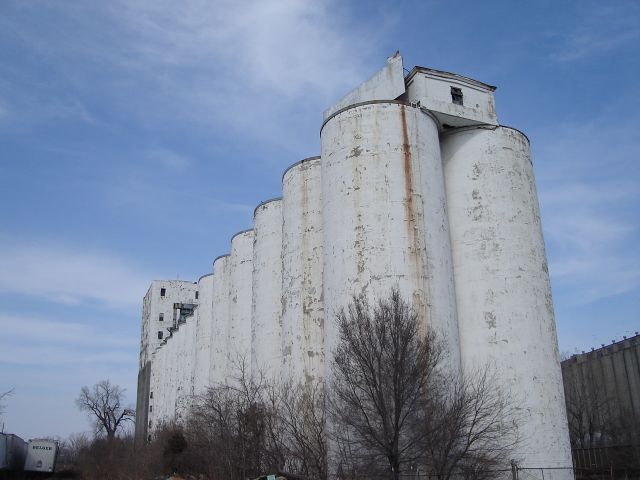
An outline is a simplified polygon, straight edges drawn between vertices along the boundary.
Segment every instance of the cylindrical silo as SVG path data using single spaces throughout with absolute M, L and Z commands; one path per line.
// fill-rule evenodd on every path
M 279 378 L 281 360 L 282 296 L 282 202 L 279 198 L 260 203 L 254 212 L 253 284 L 251 339 L 252 378 L 258 378 L 262 376 L 270 382 Z
M 250 374 L 251 360 L 251 325 L 252 303 L 253 251 L 254 232 L 250 229 L 235 234 L 231 240 L 229 299 L 229 330 L 227 376 L 238 377 L 243 366 L 246 370 L 246 375 Z
M 213 287 L 212 316 L 213 316 L 212 331 L 211 359 L 209 375 L 209 382 L 210 386 L 215 386 L 225 382 L 227 375 L 228 340 L 229 336 L 229 300 L 230 266 L 229 255 L 227 254 L 216 258 L 213 263 L 213 268 L 215 280 Z
M 213 294 L 214 276 L 212 272 L 201 277 L 198 281 L 198 304 L 195 315 L 196 326 L 195 337 L 195 354 L 194 377 L 194 394 L 198 395 L 204 392 L 209 385 L 209 374 L 211 363 L 212 335 L 213 321 Z
M 430 114 L 397 101 L 375 101 L 355 105 L 338 112 L 326 120 L 321 133 L 322 157 L 322 210 L 324 234 L 324 269 L 325 347 L 328 354 L 337 345 L 335 315 L 350 303 L 352 295 L 366 294 L 372 304 L 382 298 L 388 298 L 392 288 L 397 287 L 403 297 L 411 302 L 424 327 L 438 332 L 448 354 L 446 366 L 457 372 L 459 365 L 459 342 L 445 193 L 437 124 Z
M 514 457 L 524 467 L 568 467 L 572 465 L 552 299 L 537 197 L 528 141 L 522 133 L 508 127 L 491 128 L 463 128 L 443 135 L 442 144 L 460 330 L 461 355 L 463 364 L 469 367 L 488 364 L 497 371 L 498 381 L 522 407 L 523 415 L 519 430 L 522 440 Z M 545 470 L 544 479 L 572 479 L 570 470 Z
M 323 257 L 321 161 L 319 157 L 312 157 L 301 161 L 288 168 L 283 175 L 283 201 L 282 302 L 282 317 L 283 327 L 282 344 L 283 364 L 281 377 L 283 381 L 295 384 L 307 384 L 311 381 L 320 380 L 324 377 L 324 314 L 322 284 Z

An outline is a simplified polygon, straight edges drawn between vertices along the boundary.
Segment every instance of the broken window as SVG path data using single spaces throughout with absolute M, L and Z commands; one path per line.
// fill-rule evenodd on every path
M 159 320 L 161 323 L 164 319 L 164 313 L 160 313 L 159 316 Z
M 166 288 L 161 288 L 160 292 L 160 296 L 163 297 L 165 296 L 166 292 Z
M 158 331 L 157 336 L 157 337 L 159 340 L 163 339 L 163 331 Z
M 451 87 L 451 92 L 452 102 L 455 104 L 459 105 L 463 105 L 463 94 L 461 88 L 453 87 Z

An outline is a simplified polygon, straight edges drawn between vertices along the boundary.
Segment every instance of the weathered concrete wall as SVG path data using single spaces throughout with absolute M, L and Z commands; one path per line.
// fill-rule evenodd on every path
M 251 333 L 253 258 L 253 251 L 254 233 L 252 229 L 234 234 L 231 240 L 230 271 L 229 298 L 229 347 L 226 370 L 228 375 L 236 376 L 243 363 L 247 374 L 250 374 L 251 360 Z
M 452 73 L 419 67 L 415 67 L 407 77 L 407 101 L 411 103 L 419 103 L 421 107 L 428 110 L 438 118 L 441 124 L 456 127 L 477 124 L 485 124 L 498 125 L 493 93 L 494 87 L 475 80 Z M 452 92 L 452 87 L 458 89 L 462 95 L 462 105 L 453 103 Z
M 193 282 L 177 280 L 157 280 L 152 283 L 143 300 L 142 328 L 140 350 L 140 369 L 149 369 L 149 382 L 139 382 L 137 395 L 136 428 L 136 439 L 144 439 L 148 437 L 148 421 L 153 418 L 149 411 L 154 405 L 149 399 L 150 394 L 153 389 L 151 371 L 159 369 L 148 365 L 154 362 L 154 355 L 169 334 L 168 328 L 173 325 L 173 303 L 196 303 L 195 294 L 197 287 Z M 162 332 L 162 338 L 159 338 L 159 332 Z M 164 296 L 161 294 L 164 288 Z
M 395 102 L 378 103 L 356 106 L 335 116 L 326 123 L 321 133 L 324 248 L 325 349 L 328 353 L 336 346 L 335 314 L 349 303 L 353 294 L 365 293 L 372 303 L 388 296 L 392 287 L 397 287 L 411 301 L 425 328 L 435 329 L 447 344 L 452 368 L 457 370 L 459 363 L 458 336 L 443 175 L 440 158 L 437 126 L 432 118 L 418 109 Z
M 387 65 L 346 95 L 323 113 L 323 119 L 326 120 L 339 110 L 350 106 L 359 103 L 377 100 L 394 100 L 405 93 L 405 86 L 403 66 L 403 61 L 401 55 L 394 55 L 387 60 Z
M 215 280 L 213 288 L 213 315 L 211 359 L 209 377 L 209 385 L 214 386 L 224 382 L 226 378 L 227 372 L 226 368 L 227 362 L 229 341 L 230 315 L 229 291 L 230 281 L 230 255 L 223 255 L 214 260 L 213 267 Z
M 288 169 L 283 176 L 283 222 L 282 283 L 283 287 L 282 308 L 283 335 L 282 340 L 282 381 L 294 384 L 305 383 L 323 378 L 324 372 L 324 310 L 322 292 L 323 248 L 321 190 L 321 163 L 319 157 L 311 157 L 295 164 Z
M 177 349 L 175 361 L 176 367 L 176 374 L 175 385 L 177 385 L 176 392 L 176 419 L 180 421 L 184 420 L 192 402 L 195 390 L 194 387 L 194 381 L 196 353 L 196 342 L 197 320 L 194 315 L 187 319 L 186 323 L 181 324 L 178 330 L 174 335 L 169 341 L 176 340 L 176 349 Z
M 257 379 L 261 376 L 268 380 L 274 380 L 279 379 L 282 356 L 281 340 L 282 336 L 282 226 L 282 202 L 280 198 L 263 203 L 257 207 L 254 213 L 254 226 L 252 311 L 251 336 L 251 365 L 252 377 Z
M 571 460 L 553 307 L 537 197 L 528 141 L 524 135 L 513 129 L 499 128 L 469 128 L 446 134 L 442 141 L 442 155 L 444 163 L 460 334 L 460 346 L 463 363 L 469 368 L 486 364 L 495 367 L 499 383 L 521 403 L 524 414 L 520 428 L 522 440 L 516 455 L 522 466 L 566 467 L 571 465 Z M 569 471 L 551 471 L 545 478 L 571 478 Z
M 157 280 L 152 283 L 143 300 L 143 315 L 140 356 L 140 366 L 142 367 L 150 360 L 150 356 L 162 342 L 168 333 L 166 329 L 172 326 L 173 303 L 196 303 L 195 294 L 197 287 L 193 282 L 178 280 Z M 163 331 L 163 338 L 158 338 L 158 331 Z M 165 292 L 165 296 L 160 295 L 163 288 Z M 164 316 L 160 321 L 160 314 Z
M 144 442 L 148 439 L 148 435 L 146 425 L 148 421 L 149 401 L 149 395 L 151 383 L 151 361 L 148 361 L 143 367 L 139 369 L 137 387 L 136 410 L 136 419 L 137 419 L 135 427 L 135 439 L 136 443 Z
M 193 381 L 195 394 L 201 394 L 209 385 L 209 374 L 211 366 L 211 362 L 213 339 L 212 335 L 213 329 L 213 295 L 214 275 L 211 273 L 201 277 L 198 282 L 198 306 L 196 310 L 195 349 L 194 377 Z

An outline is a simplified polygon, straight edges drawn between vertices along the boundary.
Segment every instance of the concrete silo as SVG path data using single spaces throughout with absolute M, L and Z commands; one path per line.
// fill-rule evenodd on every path
M 251 360 L 251 338 L 252 304 L 253 251 L 254 235 L 254 230 L 246 230 L 237 233 L 231 237 L 231 253 L 229 258 L 230 266 L 229 299 L 229 331 L 227 369 L 227 375 L 233 377 L 238 375 L 243 363 L 247 374 L 250 374 Z
M 196 312 L 195 353 L 194 378 L 194 393 L 199 394 L 203 392 L 209 385 L 209 373 L 211 365 L 211 353 L 213 342 L 212 334 L 213 324 L 213 293 L 214 277 L 213 272 L 200 277 L 198 281 L 198 306 Z
M 216 258 L 213 263 L 213 268 L 215 280 L 213 287 L 212 330 L 212 339 L 211 358 L 209 376 L 209 385 L 214 386 L 225 381 L 227 374 L 226 366 L 227 362 L 229 339 L 229 317 L 230 313 L 229 296 L 230 274 L 230 255 L 226 254 Z
M 352 300 L 350 295 L 364 293 L 372 301 L 387 297 L 393 287 L 398 287 L 404 296 L 411 300 L 424 328 L 435 329 L 446 344 L 450 367 L 457 371 L 459 363 L 458 334 L 443 176 L 438 135 L 438 126 L 432 114 L 397 101 L 374 101 L 355 104 L 338 111 L 327 119 L 321 131 L 324 256 L 325 341 L 327 353 L 336 345 L 335 315 Z
M 252 297 L 251 350 L 251 365 L 252 377 L 258 379 L 262 374 L 266 380 L 279 379 L 281 362 L 282 300 L 282 200 L 278 198 L 264 202 L 257 206 L 254 212 L 253 282 Z
M 323 251 L 321 188 L 321 166 L 320 157 L 312 157 L 303 160 L 289 167 L 283 175 L 283 201 L 282 300 L 282 381 L 297 384 L 303 384 L 309 381 L 322 379 L 324 372 L 324 311 L 322 285 Z
M 255 372 L 263 368 L 269 377 L 295 383 L 322 380 L 337 342 L 335 315 L 350 302 L 353 294 L 365 293 L 372 302 L 386 297 L 395 286 L 412 302 L 425 328 L 439 332 L 449 356 L 446 363 L 453 372 L 487 365 L 494 369 L 497 382 L 523 405 L 519 429 L 522 442 L 514 457 L 522 467 L 571 467 L 554 316 L 528 141 L 519 131 L 498 125 L 493 96 L 495 87 L 455 74 L 416 66 L 406 77 L 398 54 L 383 69 L 325 111 L 321 134 L 321 157 L 308 158 L 287 168 L 282 178 L 282 198 L 259 205 L 254 213 L 254 229 L 235 234 L 231 241 L 231 254 L 214 260 L 214 275 L 201 278 L 198 287 L 201 295 L 195 334 L 184 324 L 169 340 L 162 340 L 158 330 L 167 301 L 147 295 L 144 308 L 138 405 L 144 411 L 144 391 L 154 390 L 154 419 L 173 419 L 177 406 L 176 386 L 188 387 L 188 373 L 192 368 L 194 391 L 233 378 L 240 359 Z M 546 470 L 545 479 L 569 479 L 570 470 Z M 178 352 L 193 349 L 195 357 Z
M 537 197 L 528 140 L 521 132 L 507 127 L 480 126 L 459 128 L 444 134 L 442 142 L 459 318 L 462 361 L 467 366 L 489 364 L 494 368 L 499 382 L 522 406 L 523 418 L 519 429 L 522 439 L 516 456 L 524 467 L 566 467 L 571 465 L 571 458 L 552 299 Z M 545 472 L 545 478 L 571 478 L 570 471 Z

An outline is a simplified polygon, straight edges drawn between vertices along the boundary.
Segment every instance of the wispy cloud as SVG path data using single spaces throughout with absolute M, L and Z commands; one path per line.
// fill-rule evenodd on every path
M 132 261 L 114 254 L 86 250 L 79 246 L 74 248 L 55 244 L 26 243 L 0 236 L 0 287 L 4 292 L 15 293 L 39 297 L 62 304 L 78 304 L 84 302 L 98 302 L 111 308 L 126 308 L 137 307 L 148 286 L 149 280 L 154 275 L 132 266 Z
M 536 159 L 540 168 L 540 196 L 546 240 L 549 247 L 550 271 L 554 284 L 567 304 L 584 305 L 606 298 L 640 289 L 640 254 L 636 247 L 640 237 L 640 218 L 635 207 L 640 201 L 640 169 L 636 164 L 640 149 L 628 131 L 634 123 L 632 119 L 609 126 L 604 119 L 599 121 L 559 125 L 548 138 L 540 142 L 545 145 Z M 602 138 L 609 139 L 604 144 Z
M 152 148 L 142 152 L 142 156 L 147 160 L 153 164 L 159 165 L 165 168 L 176 171 L 182 171 L 192 165 L 192 161 L 186 156 L 165 148 Z
M 207 128 L 231 129 L 264 141 L 286 144 L 284 132 L 291 123 L 290 112 L 292 104 L 299 111 L 321 111 L 369 73 L 363 68 L 375 50 L 376 38 L 368 31 L 365 35 L 363 22 L 349 23 L 348 6 L 335 0 L 309 2 L 304 0 L 216 1 L 193 0 L 177 4 L 164 0 L 119 0 L 101 5 L 38 2 L 18 8 L 20 14 L 28 18 L 30 8 L 47 12 L 52 19 L 48 28 L 52 30 L 34 38 L 23 35 L 16 27 L 0 20 L 0 25 L 11 38 L 28 49 L 42 61 L 55 65 L 56 77 L 52 82 L 65 85 L 69 95 L 62 104 L 47 99 L 48 85 L 34 85 L 28 98 L 22 96 L 25 106 L 17 105 L 7 107 L 26 116 L 30 111 L 42 121 L 41 109 L 34 108 L 40 103 L 58 114 L 75 114 L 82 118 L 93 118 L 88 104 L 97 90 L 105 92 L 114 106 L 134 117 L 138 124 L 155 126 L 170 118 Z M 18 72 L 4 91 L 5 96 L 13 96 L 23 80 Z M 81 33 L 84 42 L 76 42 L 77 35 L 66 35 L 66 28 Z M 46 42 L 51 35 L 56 41 Z
M 115 331 L 106 331 L 97 324 L 93 322 L 82 323 L 63 321 L 50 318 L 36 318 L 20 315 L 8 315 L 0 313 L 0 330 L 3 334 L 3 338 L 13 344 L 18 343 L 23 344 L 55 344 L 65 349 L 69 346 L 76 348 L 80 345 L 84 348 L 123 348 L 135 351 L 139 343 L 138 338 L 132 338 Z
M 558 62 L 567 62 L 580 60 L 601 55 L 618 50 L 627 45 L 635 45 L 640 39 L 640 26 L 638 22 L 640 15 L 640 6 L 637 1 L 622 1 L 610 3 L 604 2 L 581 2 L 573 25 L 566 28 L 563 33 L 554 35 L 557 41 L 556 46 L 551 55 L 551 59 Z

